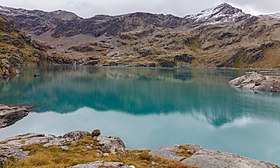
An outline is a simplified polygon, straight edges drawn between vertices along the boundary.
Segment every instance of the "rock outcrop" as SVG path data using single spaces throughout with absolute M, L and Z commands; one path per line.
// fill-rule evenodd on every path
M 22 149 L 23 146 L 30 145 L 41 145 L 45 147 L 53 146 L 57 146 L 61 148 L 61 149 L 68 150 L 68 148 L 65 144 L 67 143 L 65 142 L 75 142 L 87 136 L 88 136 L 92 135 L 88 132 L 84 131 L 73 131 L 61 136 L 57 136 L 45 134 L 27 133 L 29 134 L 20 135 L 6 139 L 7 140 L 0 141 L 0 166 L 7 159 L 11 157 L 13 157 L 19 159 L 24 159 L 28 157 L 29 152 Z M 104 137 L 98 137 L 96 140 L 96 144 L 95 144 L 99 150 L 103 153 L 107 153 L 116 154 L 117 152 L 121 153 L 125 153 L 126 148 L 124 143 L 120 138 L 111 136 L 108 136 Z
M 0 104 L 0 128 L 6 127 L 11 125 L 28 115 L 29 111 L 30 113 L 31 107 L 29 106 L 14 106 L 14 107 L 3 105 Z
M 234 87 L 241 89 L 245 89 L 253 91 L 270 92 L 280 92 L 280 77 L 278 76 L 268 76 L 262 75 L 256 72 L 253 72 L 237 78 L 230 81 L 229 84 Z
M 153 155 L 178 161 L 184 163 L 197 166 L 201 168 L 222 168 L 226 167 L 235 168 L 251 168 L 249 167 L 256 168 L 279 168 L 277 167 L 279 166 L 268 163 L 261 161 L 255 160 L 233 154 L 205 149 L 197 145 L 174 145 L 170 146 L 164 147 L 157 149 L 155 149 L 150 152 Z
M 109 153 L 116 154 L 118 152 L 124 153 L 126 148 L 126 147 L 123 141 L 118 137 L 110 136 L 101 137 L 103 136 L 97 138 L 98 146 L 100 146 L 101 151 L 105 153 Z
M 63 142 L 65 142 L 65 139 L 53 136 L 54 135 L 37 134 L 33 133 L 29 133 L 29 134 L 20 135 L 6 139 L 6 140 L 0 142 L 0 165 L 4 163 L 5 160 L 12 157 L 18 159 L 26 159 L 28 156 L 29 152 L 27 151 L 23 151 L 21 148 L 22 146 L 36 144 L 43 145 L 47 147 L 53 145 L 62 146 Z

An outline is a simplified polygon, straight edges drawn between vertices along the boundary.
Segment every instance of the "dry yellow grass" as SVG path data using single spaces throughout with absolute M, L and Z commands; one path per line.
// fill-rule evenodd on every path
M 4 165 L 4 168 L 13 168 L 17 167 L 26 168 L 35 168 L 39 167 L 44 168 L 61 168 L 79 164 L 87 163 L 96 161 L 115 162 L 122 162 L 129 165 L 134 165 L 135 167 L 148 168 L 153 166 L 156 168 L 192 168 L 193 166 L 188 165 L 178 162 L 165 159 L 160 157 L 156 157 L 149 154 L 149 150 L 129 150 L 124 154 L 119 153 L 115 155 L 104 156 L 99 154 L 100 152 L 96 144 L 96 140 L 89 136 L 79 140 L 76 144 L 68 143 L 64 144 L 70 149 L 66 150 L 62 149 L 56 146 L 45 147 L 38 145 L 31 145 L 23 147 L 24 150 L 30 150 L 30 156 L 28 159 L 24 160 L 9 159 Z

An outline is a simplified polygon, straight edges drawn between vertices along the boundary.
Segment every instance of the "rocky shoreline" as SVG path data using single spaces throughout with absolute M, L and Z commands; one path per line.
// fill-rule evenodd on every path
M 245 89 L 256 92 L 275 92 L 279 93 L 280 91 L 280 77 L 276 76 L 273 76 L 263 75 L 256 72 L 252 72 L 232 80 L 228 83 L 232 86 L 239 89 Z
M 28 115 L 29 111 L 30 113 L 31 107 L 29 106 L 13 106 L 1 105 L 0 103 L 0 128 L 3 128 L 11 125 Z
M 85 150 L 81 152 L 87 153 L 87 150 L 91 151 L 96 148 L 96 157 L 102 158 L 99 160 L 93 160 L 92 162 L 76 164 L 67 167 L 78 168 L 93 168 L 101 166 L 106 167 L 116 167 L 131 168 L 138 167 L 131 163 L 121 162 L 107 159 L 112 155 L 118 158 L 127 157 L 131 153 L 138 151 L 136 150 L 128 150 L 123 142 L 120 138 L 113 136 L 99 136 L 94 130 L 91 134 L 85 131 L 74 131 L 61 136 L 57 136 L 51 135 L 30 133 L 9 138 L 0 142 L 0 164 L 3 164 L 11 159 L 17 159 L 21 160 L 31 158 L 35 151 L 29 152 L 36 147 L 41 146 L 43 150 L 49 150 L 47 149 L 56 147 L 56 151 L 61 149 L 61 152 L 72 152 L 71 145 L 75 144 L 76 145 L 83 146 Z M 151 162 L 152 167 L 165 167 L 151 158 L 158 157 L 176 162 L 187 167 L 216 168 L 228 167 L 233 168 L 247 167 L 262 168 L 276 168 L 280 167 L 277 165 L 240 156 L 228 153 L 206 149 L 198 145 L 185 144 L 183 145 L 174 145 L 150 150 L 149 149 L 145 155 L 141 155 L 141 159 Z M 85 143 L 87 139 L 90 144 Z M 27 148 L 24 146 L 31 146 L 31 148 Z M 74 149 L 78 151 L 77 146 Z

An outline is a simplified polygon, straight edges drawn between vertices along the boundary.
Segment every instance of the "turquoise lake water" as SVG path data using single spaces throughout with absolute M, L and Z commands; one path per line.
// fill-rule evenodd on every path
M 8 137 L 29 132 L 46 133 L 57 135 L 62 135 L 67 132 L 75 130 L 84 130 L 91 131 L 97 128 L 102 130 L 103 135 L 113 135 L 121 137 L 129 148 L 139 149 L 154 148 L 172 144 L 198 144 L 209 149 L 219 150 L 270 162 L 280 164 L 280 96 L 276 94 L 255 93 L 237 90 L 228 86 L 228 81 L 243 74 L 246 71 L 205 69 L 173 69 L 147 68 L 79 67 L 75 68 L 69 66 L 51 66 L 38 69 L 32 68 L 25 69 L 23 74 L 13 79 L 0 81 L 0 104 L 30 104 L 35 106 L 34 112 L 11 126 L 0 130 L 0 140 Z M 40 73 L 41 77 L 33 78 L 34 73 Z

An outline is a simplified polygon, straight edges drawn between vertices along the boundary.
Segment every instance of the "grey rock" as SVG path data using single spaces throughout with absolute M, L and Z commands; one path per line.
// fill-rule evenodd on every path
M 60 148 L 64 150 L 68 150 L 69 148 L 66 146 L 60 146 Z
M 61 138 L 56 137 L 52 135 L 48 135 L 40 134 L 28 133 L 30 134 L 26 134 L 13 137 L 0 142 L 0 159 L 2 162 L 3 163 L 7 158 L 12 157 L 19 159 L 23 159 L 27 158 L 29 152 L 28 151 L 24 151 L 20 148 L 23 146 L 27 145 L 38 144 L 46 146 L 57 145 L 57 146 L 62 145 L 62 144 L 65 140 Z M 1 165 L 1 161 L 0 163 Z
M 176 153 L 179 149 L 179 145 L 174 145 L 172 146 L 163 147 L 161 148 L 152 150 L 150 153 L 152 155 L 158 156 L 182 162 L 188 164 L 195 165 L 201 168 L 223 168 L 227 167 L 234 168 L 278 168 L 278 166 L 273 164 L 244 157 L 229 153 L 222 152 L 218 151 L 208 150 L 201 147 L 197 145 L 191 145 L 190 147 L 194 148 L 196 152 L 191 156 L 190 157 L 186 157 L 176 156 Z
M 19 120 L 27 116 L 31 109 L 31 107 L 27 106 L 13 106 L 15 107 L 3 105 L 0 104 L 0 128 L 3 128 L 9 126 L 13 124 Z
M 64 138 L 68 141 L 76 141 L 85 137 L 85 136 L 89 136 L 90 134 L 89 132 L 85 131 L 73 131 L 68 133 L 64 135 L 63 134 L 63 138 Z
M 125 165 L 124 163 L 120 162 L 106 162 L 96 161 L 98 162 L 94 162 L 85 164 L 79 164 L 74 166 L 68 167 L 71 168 L 92 168 L 107 167 L 111 167 L 126 168 L 131 168 L 135 166 L 133 166 Z
M 235 168 L 273 168 L 272 164 L 257 160 L 251 159 L 233 154 L 222 152 L 204 149 L 202 149 L 197 152 L 191 157 L 183 160 L 182 163 L 185 163 L 199 166 L 201 168 L 222 168 L 226 167 Z
M 123 152 L 124 154 L 126 147 L 124 143 L 120 138 L 112 136 L 105 136 L 103 137 L 99 137 L 97 138 L 98 144 L 100 147 L 102 152 L 106 153 L 109 152 L 113 154 L 116 154 L 118 152 Z
M 0 144 L 0 165 L 4 163 L 7 158 L 13 157 L 19 159 L 25 159 L 27 158 L 29 153 L 28 151 L 24 151 L 18 147 L 17 146 L 2 144 Z
M 20 135 L 13 137 L 7 139 L 0 142 L 0 145 L 4 145 L 4 144 L 18 147 L 19 148 L 23 146 L 28 145 L 36 144 L 43 145 L 46 147 L 54 145 L 58 145 L 57 146 L 61 145 L 66 141 L 64 138 L 60 138 L 53 135 L 40 134 L 32 133 L 27 133 L 29 134 Z
M 23 146 L 36 144 L 41 145 L 45 147 L 54 146 L 58 146 L 64 150 L 68 150 L 68 147 L 63 144 L 67 141 L 75 141 L 85 136 L 90 135 L 90 133 L 89 132 L 81 131 L 74 131 L 66 134 L 62 137 L 58 137 L 53 135 L 42 134 L 30 133 L 16 136 L 0 141 L 0 166 L 7 158 L 12 157 L 19 159 L 23 159 L 27 157 L 29 152 L 28 151 L 24 151 L 20 148 Z
M 239 88 L 245 89 L 253 91 L 272 92 L 280 92 L 280 79 L 279 77 L 269 76 L 265 76 L 255 72 L 252 72 L 254 73 L 244 75 L 244 76 L 239 77 L 230 81 L 229 84 L 234 87 Z
M 172 145 L 170 146 L 162 147 L 160 148 L 151 150 L 150 154 L 153 155 L 158 156 L 172 160 L 179 161 L 181 161 L 185 159 L 185 157 L 179 156 L 176 155 L 176 152 L 180 149 L 180 145 Z M 202 148 L 198 145 L 189 145 L 187 146 L 191 149 L 199 150 Z

